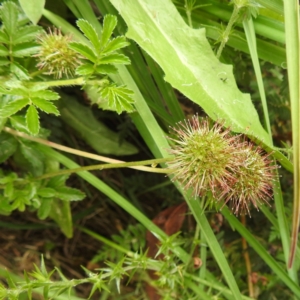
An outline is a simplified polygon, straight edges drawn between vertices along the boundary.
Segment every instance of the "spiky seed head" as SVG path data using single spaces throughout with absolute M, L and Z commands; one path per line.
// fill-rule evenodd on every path
M 173 137 L 168 138 L 175 143 L 169 151 L 175 157 L 167 165 L 172 171 L 173 176 L 172 180 L 180 183 L 184 189 L 192 189 L 193 196 L 203 196 L 210 190 L 213 197 L 218 201 L 229 205 L 235 214 L 243 213 L 250 214 L 249 207 L 251 205 L 258 209 L 258 206 L 263 203 L 267 203 L 272 196 L 273 181 L 275 180 L 275 173 L 274 171 L 277 167 L 270 158 L 270 154 L 266 154 L 261 148 L 248 141 L 240 135 L 236 136 L 231 134 L 229 129 L 224 129 L 222 124 L 216 123 L 211 129 L 207 119 L 200 121 L 197 115 L 190 120 L 179 123 L 177 127 L 172 128 Z
M 37 67 L 41 70 L 45 71 L 45 74 L 52 75 L 56 78 L 60 78 L 64 76 L 69 77 L 74 76 L 76 68 L 81 64 L 80 55 L 76 52 L 68 47 L 68 45 L 72 40 L 72 35 L 63 35 L 59 29 L 56 28 L 52 31 L 50 28 L 49 33 L 44 33 L 38 37 L 38 42 L 40 45 L 40 49 L 38 53 L 34 55 L 39 60 Z
M 194 197 L 204 195 L 207 191 L 211 191 L 214 197 L 220 194 L 219 191 L 229 191 L 228 183 L 232 182 L 234 178 L 231 171 L 234 167 L 232 158 L 235 152 L 235 142 L 238 137 L 231 135 L 229 129 L 223 129 L 223 125 L 216 123 L 211 129 L 207 119 L 200 121 L 198 116 L 193 116 L 191 120 L 178 123 L 177 127 L 172 128 L 175 137 L 170 139 L 175 143 L 169 151 L 170 153 L 174 155 L 174 159 L 168 163 L 168 167 L 173 171 L 173 176 L 172 180 L 176 180 L 181 184 L 184 189 L 192 189 Z
M 230 206 L 235 214 L 250 214 L 249 206 L 252 205 L 257 209 L 263 202 L 268 204 L 268 200 L 272 197 L 273 186 L 273 182 L 276 178 L 274 170 L 278 168 L 270 158 L 270 154 L 266 154 L 260 147 L 256 146 L 250 142 L 245 142 L 241 141 L 236 146 L 238 153 L 235 158 L 236 162 L 234 172 L 235 179 L 227 183 L 230 187 L 230 191 L 226 193 L 223 193 L 225 203 L 229 203 Z

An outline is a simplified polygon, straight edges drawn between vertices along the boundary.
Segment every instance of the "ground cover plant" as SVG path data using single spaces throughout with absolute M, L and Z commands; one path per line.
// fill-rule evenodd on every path
M 0 142 L 0 206 L 2 234 L 0 299 L 298 299 L 300 294 L 298 282 L 300 252 L 297 244 L 300 212 L 299 187 L 299 47 L 298 1 L 233 0 L 229 3 L 224 1 L 98 0 L 69 0 L 61 1 L 1 1 L 0 58 L 0 123 L 1 127 Z M 35 235 L 35 264 L 27 264 L 22 278 L 14 267 L 20 257 L 27 258 L 17 244 L 24 230 Z M 65 267 L 63 256 L 67 259 L 72 241 L 80 262 Z M 9 236 L 13 236 L 17 243 L 9 247 Z M 51 238 L 52 233 L 61 234 L 58 240 Z M 65 253 L 57 259 L 59 250 Z

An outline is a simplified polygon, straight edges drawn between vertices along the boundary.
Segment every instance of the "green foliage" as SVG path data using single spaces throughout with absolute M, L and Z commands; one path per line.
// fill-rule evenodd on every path
M 94 78 L 100 75 L 106 74 L 117 73 L 116 64 L 130 64 L 130 61 L 128 57 L 122 54 L 115 52 L 129 45 L 124 36 L 121 36 L 111 39 L 113 31 L 117 24 L 117 17 L 110 15 L 106 15 L 103 22 L 103 28 L 100 39 L 94 27 L 85 20 L 81 20 L 77 21 L 77 25 L 84 34 L 87 39 L 86 43 L 80 43 L 76 42 L 70 43 L 69 47 L 82 55 L 85 60 L 82 65 L 77 68 L 76 73 L 87 78 Z M 133 92 L 124 86 L 116 86 L 116 84 L 111 84 L 107 83 L 105 86 L 101 86 L 97 89 L 98 95 L 97 100 L 92 102 L 97 104 L 99 108 L 113 110 L 119 114 L 123 111 L 132 112 L 134 101 L 132 97 L 133 96 Z
M 70 202 L 83 199 L 83 193 L 66 185 L 67 176 L 59 174 L 61 164 L 70 169 L 75 168 L 89 194 L 85 181 L 90 184 L 136 219 L 139 223 L 112 237 L 92 261 L 98 263 L 108 259 L 107 266 L 93 272 L 85 269 L 87 278 L 69 280 L 57 269 L 48 273 L 44 263 L 24 276 L 25 282 L 16 281 L 9 274 L 5 275 L 7 286 L 0 284 L 0 298 L 19 299 L 20 295 L 28 293 L 28 298 L 41 287 L 44 299 L 68 296 L 77 284 L 91 283 L 90 299 L 98 292 L 104 293 L 111 290 L 113 299 L 121 299 L 124 295 L 117 296 L 126 280 L 140 285 L 143 277 L 152 282 L 167 299 L 251 299 L 243 294 L 260 299 L 287 299 L 300 296 L 298 281 L 298 264 L 287 270 L 289 243 L 289 224 L 293 211 L 291 207 L 291 192 L 282 194 L 279 182 L 274 182 L 275 203 L 270 207 L 260 207 L 261 212 L 251 211 L 252 219 L 244 218 L 243 224 L 225 207 L 218 215 L 204 210 L 205 198 L 200 201 L 191 196 L 190 191 L 183 192 L 175 181 L 177 191 L 158 175 L 154 183 L 145 176 L 127 176 L 128 173 L 107 173 L 105 179 L 123 191 L 118 192 L 99 179 L 102 175 L 85 172 L 69 158 L 44 146 L 36 146 L 37 141 L 78 155 L 78 150 L 47 142 L 46 138 L 52 133 L 51 140 L 67 141 L 78 147 L 82 146 L 55 116 L 59 116 L 97 152 L 117 155 L 135 153 L 137 149 L 130 144 L 119 145 L 119 137 L 104 127 L 104 121 L 116 127 L 117 121 L 108 111 L 93 115 L 87 106 L 76 106 L 73 97 L 66 106 L 54 88 L 72 86 L 68 93 L 84 96 L 74 85 L 83 87 L 93 103 L 104 110 L 134 112 L 129 116 L 141 135 L 127 131 L 138 144 L 142 154 L 168 159 L 168 141 L 165 131 L 187 115 L 206 112 L 213 120 L 220 120 L 234 131 L 245 134 L 271 152 L 288 171 L 294 168 L 289 158 L 283 155 L 295 151 L 291 146 L 290 111 L 294 114 L 294 120 L 298 120 L 297 104 L 290 107 L 287 93 L 283 91 L 286 74 L 285 36 L 288 42 L 298 41 L 296 31 L 284 30 L 283 7 L 281 1 L 231 1 L 232 7 L 225 1 L 213 0 L 206 4 L 197 0 L 175 1 L 178 9 L 169 1 L 162 0 L 110 1 L 94 0 L 92 10 L 89 1 L 64 1 L 76 17 L 80 32 L 66 21 L 47 10 L 42 10 L 43 0 L 30 0 L 27 7 L 20 1 L 28 18 L 36 23 L 41 13 L 65 33 L 72 32 L 63 36 L 58 29 L 49 34 L 43 33 L 40 27 L 31 25 L 15 3 L 8 1 L 1 5 L 0 54 L 0 162 L 2 167 L 0 179 L 0 213 L 7 216 L 15 209 L 23 211 L 27 208 L 36 212 L 40 220 L 49 217 L 55 221 L 67 237 L 72 237 L 72 218 Z M 197 222 L 196 232 L 193 237 L 183 228 L 186 244 L 175 235 L 168 237 L 161 229 L 168 221 L 155 225 L 141 211 L 146 208 L 153 214 L 165 205 L 182 199 L 183 195 L 191 211 L 187 214 L 189 229 Z M 145 228 L 156 236 L 161 244 L 158 251 L 160 260 L 147 257 L 145 247 Z M 294 62 L 295 72 L 289 75 L 289 80 L 294 83 L 293 92 L 297 91 L 298 57 L 299 50 L 297 46 L 287 56 Z M 66 58 L 53 59 L 58 40 L 64 43 Z M 158 280 L 150 280 L 144 269 L 154 271 Z M 202 264 L 199 272 L 191 261 L 198 258 Z M 265 85 L 266 101 L 261 103 L 263 80 Z M 50 47 L 45 37 L 51 34 L 55 36 Z M 146 296 L 135 288 L 133 298 Z M 266 116 L 265 103 L 269 105 L 270 125 Z M 134 40 L 130 45 L 123 36 L 124 32 Z M 99 21 L 98 11 L 104 17 L 102 30 Z M 270 128 L 275 138 L 274 145 L 268 132 Z M 298 130 L 294 130 L 294 147 L 297 140 Z M 247 249 L 241 247 L 240 240 L 249 245 Z M 289 176 L 283 183 L 290 185 L 292 181 Z M 159 190 L 154 198 L 148 191 Z M 215 49 L 216 41 L 221 43 L 219 50 Z M 292 22 L 286 12 L 285 22 Z M 253 282 L 256 274 L 261 282 Z M 299 261 L 299 247 L 295 253 Z M 118 11 L 123 19 L 117 20 Z M 80 163 L 88 162 L 82 157 Z M 85 157 L 96 157 L 85 153 Z M 251 65 L 249 49 L 253 60 Z M 192 100 L 193 104 L 181 94 Z M 252 189 L 246 189 L 252 195 Z M 34 2 L 37 9 L 33 11 Z

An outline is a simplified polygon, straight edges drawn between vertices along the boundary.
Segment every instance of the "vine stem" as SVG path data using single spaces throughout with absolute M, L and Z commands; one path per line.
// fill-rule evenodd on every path
M 36 137 L 31 136 L 22 132 L 17 131 L 8 127 L 4 127 L 2 130 L 12 135 L 19 137 L 45 145 L 56 149 L 83 157 L 85 157 L 96 160 L 101 161 L 108 163 L 108 164 L 95 165 L 74 169 L 65 170 L 61 170 L 60 172 L 65 171 L 62 174 L 66 174 L 83 171 L 102 169 L 115 168 L 122 168 L 126 167 L 143 171 L 155 173 L 162 173 L 166 174 L 171 172 L 169 169 L 158 168 L 152 167 L 147 167 L 144 165 L 153 165 L 169 161 L 173 158 L 172 157 L 159 159 L 148 160 L 144 161 L 132 162 L 126 162 L 94 154 L 82 151 L 68 147 L 46 140 Z M 56 176 L 61 174 L 52 175 L 51 177 Z M 47 174 L 42 175 L 46 176 Z

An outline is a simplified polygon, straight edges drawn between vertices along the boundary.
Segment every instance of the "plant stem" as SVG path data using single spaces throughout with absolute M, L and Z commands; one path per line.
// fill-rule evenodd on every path
M 25 133 L 14 130 L 8 127 L 4 127 L 3 130 L 4 131 L 15 136 L 19 137 L 45 145 L 49 147 L 53 148 L 76 155 L 83 157 L 85 157 L 96 160 L 101 161 L 108 163 L 126 163 L 123 161 L 119 160 L 90 153 L 82 151 L 68 147 L 46 140 L 36 137 L 31 136 L 26 134 Z M 129 169 L 130 168 L 142 171 L 151 172 L 157 173 L 157 169 L 151 167 L 141 166 L 129 166 Z
M 251 279 L 252 272 L 250 258 L 248 251 L 248 247 L 246 239 L 243 236 L 242 238 L 242 244 L 243 254 L 245 261 L 247 273 L 247 280 L 248 284 L 249 296 L 253 298 L 255 297 L 253 284 L 252 281 L 252 277 Z M 246 219 L 245 215 L 241 215 L 241 222 L 246 228 Z
M 225 46 L 225 45 L 228 41 L 230 33 L 234 24 L 237 20 L 239 16 L 239 11 L 242 8 L 236 5 L 235 4 L 233 12 L 231 16 L 228 24 L 225 30 L 222 34 L 221 44 L 220 45 L 216 54 L 217 58 L 220 58 L 222 52 Z
M 48 173 L 32 179 L 35 180 L 40 180 L 62 175 L 81 172 L 84 171 L 100 170 L 116 168 L 124 168 L 132 166 L 151 165 L 155 165 L 151 168 L 155 169 L 155 171 L 155 173 L 160 173 L 167 174 L 172 172 L 172 170 L 164 168 L 160 168 L 156 169 L 156 165 L 159 163 L 168 162 L 166 161 L 173 159 L 171 158 L 163 158 L 159 159 L 155 159 L 142 161 L 130 162 L 117 163 L 109 164 L 104 164 L 92 165 L 78 168 L 61 170 L 56 172 Z

